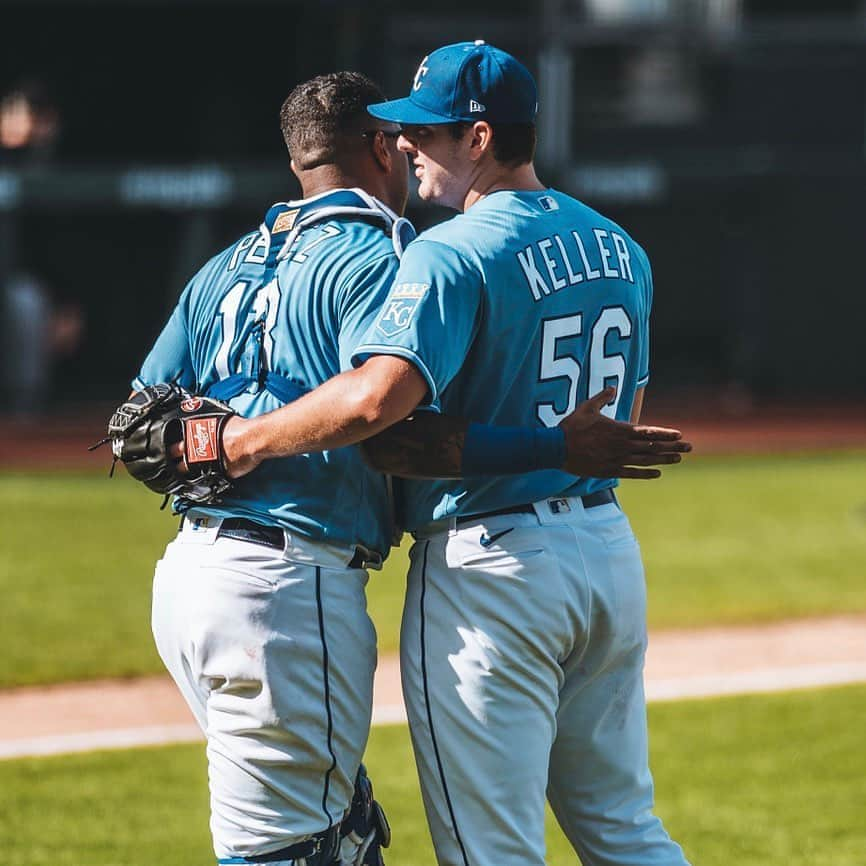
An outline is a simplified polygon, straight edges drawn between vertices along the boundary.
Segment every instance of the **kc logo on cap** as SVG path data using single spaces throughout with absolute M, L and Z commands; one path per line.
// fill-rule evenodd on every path
M 428 56 L 425 56 L 421 62 L 413 80 L 413 91 L 419 90 L 423 83 L 423 78 L 430 69 L 425 65 L 428 60 Z
M 434 125 L 465 121 L 484 120 L 493 123 L 534 123 L 537 111 L 537 88 L 531 73 L 513 56 L 481 40 L 444 46 L 430 53 L 423 58 L 414 76 L 408 97 L 368 106 L 368 111 L 373 117 L 409 125 Z

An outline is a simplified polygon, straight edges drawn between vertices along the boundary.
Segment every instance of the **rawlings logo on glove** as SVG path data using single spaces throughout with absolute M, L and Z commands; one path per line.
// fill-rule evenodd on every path
M 207 418 L 198 418 L 186 421 L 186 459 L 188 464 L 210 461 L 218 459 L 217 424 L 217 419 L 209 417 Z
M 175 384 L 157 384 L 136 392 L 115 410 L 108 424 L 108 436 L 92 448 L 110 442 L 115 463 L 119 460 L 124 463 L 130 475 L 167 498 L 174 494 L 197 503 L 216 503 L 232 485 L 222 460 L 221 437 L 226 420 L 236 414 L 226 403 L 210 398 L 193 395 Z M 188 472 L 180 473 L 178 460 L 170 454 L 171 446 L 182 441 Z

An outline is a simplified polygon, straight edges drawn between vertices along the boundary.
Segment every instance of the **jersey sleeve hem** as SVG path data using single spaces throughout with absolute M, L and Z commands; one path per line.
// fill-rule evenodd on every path
M 358 366 L 371 356 L 376 355 L 389 355 L 401 357 L 413 363 L 421 373 L 428 385 L 428 395 L 422 404 L 427 405 L 435 404 L 439 396 L 437 386 L 431 372 L 419 357 L 410 349 L 398 346 L 379 344 L 365 344 L 356 348 L 352 356 L 352 362 L 354 366 Z
M 640 388 L 644 387 L 648 384 L 650 377 L 649 372 L 639 378 L 636 383 L 636 388 Z

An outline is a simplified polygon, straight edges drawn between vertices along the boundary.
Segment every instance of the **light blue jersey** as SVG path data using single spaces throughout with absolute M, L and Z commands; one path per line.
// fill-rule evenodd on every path
M 648 382 L 648 325 L 652 296 L 651 270 L 645 253 L 619 226 L 582 203 L 556 190 L 540 191 L 498 191 L 486 196 L 464 213 L 426 231 L 408 247 L 386 304 L 352 358 L 356 364 L 375 354 L 394 354 L 411 360 L 427 379 L 431 408 L 472 421 L 507 426 L 556 426 L 578 403 L 611 383 L 617 386 L 617 398 L 604 413 L 627 421 L 637 389 Z M 582 495 L 615 485 L 615 480 L 580 478 L 552 469 L 520 475 L 449 481 L 409 481 L 402 485 L 406 526 L 410 530 L 453 514 L 471 514 L 562 495 Z
M 392 285 L 398 264 L 399 230 L 408 224 L 361 190 L 337 190 L 307 200 L 276 204 L 268 210 L 264 224 L 210 260 L 191 280 L 132 387 L 172 380 L 191 390 L 225 400 L 243 416 L 253 417 L 278 408 L 351 367 L 351 354 L 377 314 Z M 243 517 L 281 526 L 316 539 L 360 545 L 384 555 L 390 547 L 392 510 L 384 477 L 368 469 L 356 446 L 268 461 L 236 483 L 219 507 L 196 510 Z M 187 502 L 175 504 L 176 511 L 186 511 Z

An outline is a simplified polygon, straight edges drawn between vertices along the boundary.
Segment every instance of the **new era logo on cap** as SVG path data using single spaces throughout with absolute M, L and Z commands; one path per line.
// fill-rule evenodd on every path
M 424 57 L 415 74 L 408 97 L 368 106 L 369 113 L 375 117 L 407 125 L 434 125 L 477 120 L 480 114 L 490 123 L 534 123 L 537 111 L 537 89 L 531 73 L 513 56 L 480 40 L 444 46 Z

